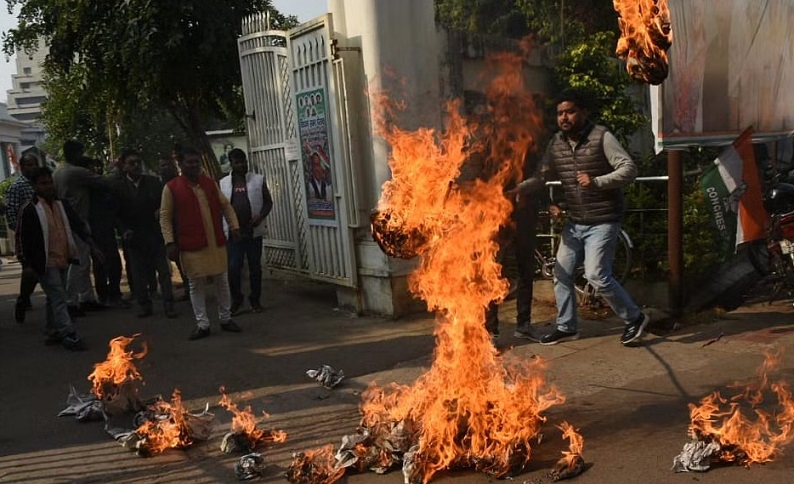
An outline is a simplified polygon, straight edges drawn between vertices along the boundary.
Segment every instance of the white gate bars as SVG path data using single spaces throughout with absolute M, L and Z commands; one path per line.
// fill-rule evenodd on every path
M 261 13 L 250 16 L 244 20 L 242 36 L 238 41 L 247 123 L 247 132 L 252 170 L 265 175 L 274 200 L 274 206 L 267 220 L 268 232 L 264 242 L 265 263 L 271 268 L 304 273 L 308 273 L 308 262 L 305 239 L 300 232 L 304 225 L 304 209 L 300 194 L 303 183 L 301 173 L 295 173 L 294 163 L 288 163 L 285 154 L 288 139 L 294 139 L 297 135 L 294 119 L 290 78 L 291 72 L 288 63 L 285 32 L 268 30 L 266 14 Z
M 268 31 L 265 13 L 246 18 L 243 24 L 243 34 L 238 43 L 241 62 L 252 168 L 266 175 L 274 200 L 274 210 L 268 218 L 269 233 L 265 241 L 265 261 L 269 268 L 307 275 L 313 278 L 353 287 L 357 284 L 351 230 L 349 226 L 351 193 L 350 162 L 340 124 L 339 96 L 334 78 L 331 51 L 331 16 L 325 15 L 285 33 L 281 31 Z

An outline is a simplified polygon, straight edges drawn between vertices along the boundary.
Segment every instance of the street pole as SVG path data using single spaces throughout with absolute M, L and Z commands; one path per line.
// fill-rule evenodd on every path
M 668 151 L 667 155 L 668 167 L 668 258 L 669 267 L 668 288 L 668 306 L 673 317 L 680 317 L 682 313 L 683 301 L 683 170 L 680 151 Z

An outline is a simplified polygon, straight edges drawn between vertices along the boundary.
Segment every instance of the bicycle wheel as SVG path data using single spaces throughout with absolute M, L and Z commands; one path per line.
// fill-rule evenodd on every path
M 618 236 L 615 255 L 612 268 L 613 275 L 621 284 L 627 277 L 631 268 L 633 243 L 628 235 L 625 231 L 621 230 Z M 581 305 L 594 305 L 598 303 L 597 293 L 584 276 L 584 267 L 580 266 L 576 272 L 575 286 L 578 294 Z

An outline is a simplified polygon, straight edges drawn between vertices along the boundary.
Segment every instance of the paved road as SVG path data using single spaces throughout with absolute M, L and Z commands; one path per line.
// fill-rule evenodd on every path
M 272 414 L 265 427 L 287 431 L 288 441 L 263 452 L 270 466 L 261 482 L 281 482 L 293 452 L 339 443 L 341 436 L 356 431 L 360 393 L 371 381 L 410 383 L 428 366 L 433 347 L 432 318 L 428 314 L 396 320 L 356 316 L 336 309 L 333 288 L 308 282 L 265 281 L 266 312 L 237 317 L 243 334 L 219 333 L 215 321 L 211 338 L 193 342 L 186 340 L 192 325 L 188 303 L 179 303 L 180 318 L 168 321 L 160 313 L 148 320 L 136 320 L 134 310 L 106 310 L 79 319 L 79 330 L 91 347 L 83 354 L 42 345 L 43 297 L 38 293 L 26 323 L 18 326 L 12 319 L 12 303 L 17 288 L 18 266 L 8 262 L 0 275 L 0 482 L 207 482 L 236 482 L 231 468 L 238 458 L 219 451 L 220 439 L 229 429 L 230 414 L 218 406 L 218 387 L 224 385 L 235 400 Z M 582 483 L 790 483 L 794 464 L 790 453 L 765 466 L 716 468 L 704 474 L 672 474 L 671 461 L 687 440 L 688 404 L 736 380 L 752 377 L 766 347 L 791 347 L 794 340 L 794 313 L 788 302 L 744 309 L 721 316 L 700 315 L 666 336 L 650 335 L 641 348 L 623 348 L 617 343 L 621 327 L 614 319 L 583 322 L 583 339 L 549 348 L 511 339 L 512 327 L 505 323 L 499 347 L 507 357 L 530 358 L 537 355 L 549 361 L 548 378 L 560 386 L 569 401 L 550 410 L 542 444 L 538 446 L 528 467 L 514 478 L 514 482 L 549 483 L 546 474 L 564 447 L 553 424 L 567 419 L 585 436 L 584 456 L 590 468 L 575 480 Z M 150 352 L 138 366 L 145 379 L 144 396 L 167 394 L 179 387 L 188 407 L 196 410 L 209 403 L 216 417 L 212 438 L 185 451 L 170 451 L 146 460 L 124 450 L 104 432 L 100 424 L 55 417 L 64 407 L 70 383 L 87 392 L 93 364 L 104 360 L 110 338 L 140 333 Z M 348 377 L 336 390 L 327 391 L 306 377 L 305 371 L 324 363 L 343 370 Z M 403 481 L 399 471 L 385 475 L 365 474 L 347 476 L 342 482 L 395 484 Z M 433 482 L 483 483 L 493 481 L 485 475 L 462 472 L 439 476 Z M 535 308 L 538 321 L 550 319 L 549 301 L 539 301 Z M 794 382 L 793 355 L 789 355 L 779 376 Z M 504 306 L 502 321 L 513 320 L 510 305 Z

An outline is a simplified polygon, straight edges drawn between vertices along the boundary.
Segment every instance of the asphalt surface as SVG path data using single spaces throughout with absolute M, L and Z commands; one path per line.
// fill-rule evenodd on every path
M 335 307 L 334 288 L 313 282 L 265 280 L 262 314 L 245 313 L 235 319 L 245 331 L 240 334 L 222 333 L 214 320 L 211 337 L 197 341 L 186 340 L 194 325 L 188 301 L 177 304 L 181 317 L 169 321 L 158 307 L 153 318 L 137 320 L 134 308 L 97 311 L 78 319 L 78 330 L 90 346 L 79 354 L 43 344 L 43 295 L 37 291 L 24 325 L 13 322 L 13 303 L 18 287 L 19 266 L 8 259 L 0 272 L 0 482 L 47 482 L 198 483 L 237 482 L 232 469 L 240 457 L 220 452 L 221 437 L 228 432 L 231 415 L 218 405 L 222 385 L 236 402 L 270 414 L 263 427 L 287 432 L 287 441 L 262 450 L 269 467 L 259 482 L 282 482 L 293 453 L 331 444 L 337 447 L 343 434 L 355 433 L 361 392 L 370 384 L 411 383 L 430 365 L 433 348 L 433 315 L 423 314 L 397 320 L 374 317 L 358 317 Z M 548 361 L 547 378 L 561 388 L 568 401 L 547 411 L 542 442 L 533 449 L 532 460 L 510 481 L 535 484 L 551 482 L 547 474 L 566 446 L 554 425 L 566 419 L 586 438 L 583 455 L 588 469 L 571 483 L 791 483 L 794 463 L 790 450 L 772 462 L 747 469 L 733 465 L 717 466 L 705 473 L 676 474 L 671 471 L 672 461 L 687 441 L 688 405 L 717 389 L 729 393 L 728 384 L 753 377 L 766 348 L 790 349 L 794 340 L 794 312 L 790 300 L 742 308 L 729 314 L 706 314 L 673 323 L 656 324 L 641 346 L 627 349 L 619 344 L 620 321 L 597 314 L 582 323 L 581 340 L 548 347 L 512 338 L 514 313 L 510 302 L 502 308 L 502 336 L 497 345 L 506 358 L 543 358 Z M 109 339 L 136 334 L 136 342 L 146 342 L 149 353 L 137 365 L 144 378 L 142 396 L 169 395 L 178 387 L 188 409 L 200 410 L 208 403 L 215 417 L 211 438 L 186 450 L 170 450 L 149 459 L 125 450 L 106 433 L 99 422 L 80 423 L 71 417 L 55 417 L 65 406 L 70 384 L 85 393 L 91 387 L 87 378 L 95 364 L 105 359 Z M 326 390 L 304 374 L 323 363 L 344 371 L 346 380 L 334 390 Z M 540 327 L 549 331 L 553 310 L 547 286 L 538 287 L 533 317 Z M 382 476 L 371 473 L 346 475 L 339 483 L 403 483 L 398 469 Z M 432 482 L 486 483 L 495 479 L 468 470 L 437 475 Z M 794 355 L 785 355 L 782 367 L 773 377 L 794 382 Z M 664 315 L 650 309 L 657 322 Z

